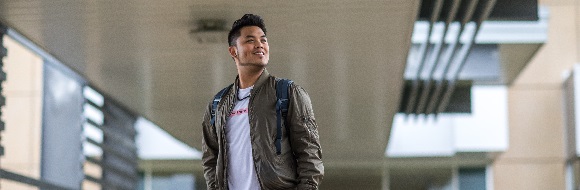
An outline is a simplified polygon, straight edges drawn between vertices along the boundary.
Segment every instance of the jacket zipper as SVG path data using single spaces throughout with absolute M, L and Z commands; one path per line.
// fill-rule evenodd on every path
M 248 105 L 249 108 L 248 113 L 250 128 L 250 134 L 251 144 L 253 144 L 252 133 L 252 129 L 251 131 L 252 125 L 251 121 L 253 120 L 252 118 L 254 117 L 253 112 L 254 107 L 253 106 L 253 101 L 255 97 L 255 96 L 259 90 L 255 89 L 257 90 L 251 90 L 255 92 L 252 92 L 250 98 Z M 254 164 L 254 168 L 256 175 L 258 181 L 260 186 L 260 189 L 264 189 L 257 167 L 258 162 L 257 164 L 255 157 L 254 156 L 255 153 L 254 146 L 251 146 L 252 150 L 252 160 Z
M 228 161 L 229 163 L 228 156 L 227 157 L 228 153 L 227 139 L 225 133 L 225 128 L 227 124 L 228 116 L 229 118 L 229 113 L 231 113 L 234 107 L 234 106 L 231 100 L 231 96 L 226 99 L 227 106 L 229 106 L 229 110 L 228 108 L 227 110 L 225 121 L 225 124 L 223 121 L 225 120 L 221 119 L 222 123 L 221 124 L 222 132 L 221 137 L 222 135 L 224 149 L 225 151 L 223 156 L 224 158 L 224 189 L 229 189 L 228 186 L 228 179 L 229 175 L 228 170 Z M 237 94 L 237 92 L 234 93 Z

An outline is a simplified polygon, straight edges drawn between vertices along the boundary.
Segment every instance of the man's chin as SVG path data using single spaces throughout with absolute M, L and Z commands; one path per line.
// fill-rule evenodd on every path
M 260 62 L 258 63 L 244 63 L 239 65 L 244 66 L 250 66 L 259 67 L 263 67 L 267 66 L 268 63 Z
M 254 66 L 264 66 L 268 65 L 268 62 L 257 62 L 253 63 L 249 63 L 243 64 L 241 65 Z

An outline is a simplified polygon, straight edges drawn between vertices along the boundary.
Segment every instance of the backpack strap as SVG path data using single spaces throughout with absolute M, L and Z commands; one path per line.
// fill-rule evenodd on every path
M 281 148 L 282 128 L 282 119 L 284 119 L 284 122 L 287 115 L 289 98 L 288 100 L 289 89 L 289 86 L 294 82 L 288 79 L 280 79 L 276 81 L 276 93 L 277 101 L 276 105 L 277 119 L 277 133 L 275 143 L 277 156 L 281 154 Z
M 218 104 L 223 96 L 223 95 L 227 93 L 232 86 L 234 84 L 232 84 L 218 92 L 214 97 L 214 99 L 212 105 L 211 113 L 211 117 L 210 121 L 211 125 L 215 127 L 215 119 L 216 111 Z

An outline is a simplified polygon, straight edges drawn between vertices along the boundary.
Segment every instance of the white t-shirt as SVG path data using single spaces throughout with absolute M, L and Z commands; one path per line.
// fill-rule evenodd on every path
M 225 132 L 226 132 L 226 136 L 228 149 L 228 188 L 234 190 L 259 190 L 260 187 L 254 165 L 252 153 L 252 148 L 250 136 L 250 129 L 248 111 L 249 97 L 241 101 L 236 99 L 236 104 L 227 121 Z M 240 99 L 249 96 L 253 86 L 248 88 L 239 90 L 238 95 Z

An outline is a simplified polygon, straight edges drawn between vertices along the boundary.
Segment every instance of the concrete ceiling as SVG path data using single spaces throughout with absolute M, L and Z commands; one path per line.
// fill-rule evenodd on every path
M 202 19 L 224 19 L 228 26 L 245 13 L 254 13 L 262 16 L 266 22 L 271 53 L 268 69 L 273 75 L 292 79 L 307 90 L 311 96 L 320 133 L 325 160 L 348 161 L 362 160 L 370 161 L 383 159 L 393 117 L 397 110 L 400 99 L 405 65 L 411 42 L 411 36 L 420 6 L 420 0 L 375 0 L 359 1 L 344 0 L 306 1 L 223 1 L 179 0 L 169 1 L 147 0 L 126 0 L 122 1 L 102 0 L 13 0 L 0 2 L 0 21 L 28 38 L 49 53 L 85 77 L 91 85 L 136 113 L 152 121 L 178 139 L 196 148 L 201 148 L 201 120 L 204 109 L 217 91 L 233 81 L 236 74 L 236 68 L 228 54 L 226 43 L 198 43 L 191 34 L 196 22 Z

